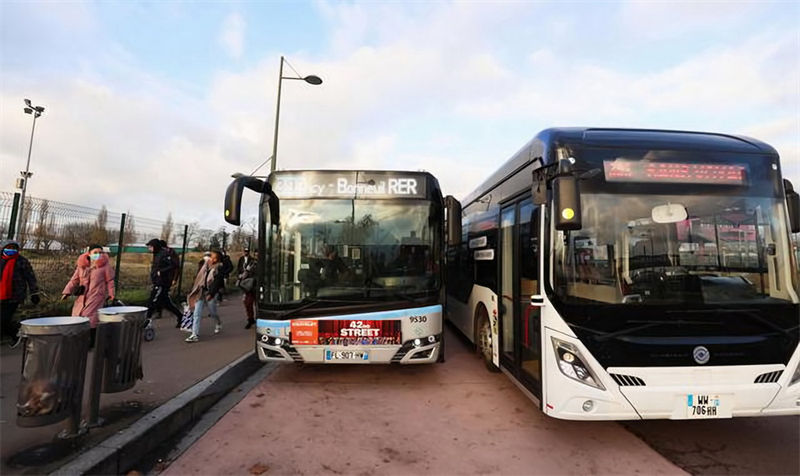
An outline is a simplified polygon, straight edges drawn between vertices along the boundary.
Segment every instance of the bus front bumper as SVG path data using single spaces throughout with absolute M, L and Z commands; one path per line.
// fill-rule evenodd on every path
M 594 380 L 591 385 L 569 377 L 560 370 L 556 352 L 543 353 L 547 362 L 542 407 L 545 413 L 556 418 L 578 420 L 687 419 L 705 419 L 781 415 L 800 415 L 800 371 L 796 371 L 800 357 L 800 351 L 796 352 L 787 365 L 779 364 L 735 366 L 649 367 L 616 367 L 602 368 L 579 341 L 561 335 L 557 338 L 571 344 L 578 361 L 587 366 Z
M 277 346 L 274 339 L 264 335 L 256 341 L 256 351 L 259 358 L 262 362 L 283 362 L 341 364 L 387 364 L 391 363 L 404 364 L 419 364 L 434 363 L 438 360 L 441 349 L 441 336 L 436 336 L 436 340 L 432 343 L 425 341 L 415 345 L 414 341 L 409 341 L 401 345 L 345 346 L 321 345 L 317 346 L 311 345 L 293 346 L 282 339 Z

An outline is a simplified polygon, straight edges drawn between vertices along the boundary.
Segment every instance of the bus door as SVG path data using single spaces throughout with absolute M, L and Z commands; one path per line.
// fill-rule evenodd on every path
M 502 209 L 501 214 L 500 239 L 500 257 L 501 365 L 507 369 L 537 397 L 541 396 L 541 330 L 540 307 L 531 306 L 531 297 L 538 294 L 538 245 L 539 221 L 536 217 L 538 209 L 530 200 L 528 199 Z
M 519 380 L 536 396 L 541 398 L 541 306 L 532 306 L 532 297 L 539 295 L 539 236 L 540 230 L 539 207 L 533 204 L 530 198 L 519 203 L 518 248 L 518 272 L 517 277 L 519 294 L 516 300 L 520 311 L 519 322 L 516 344 L 519 364 Z

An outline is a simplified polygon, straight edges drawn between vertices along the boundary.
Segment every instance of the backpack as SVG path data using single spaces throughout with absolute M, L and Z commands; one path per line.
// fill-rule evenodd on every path
M 180 271 L 180 256 L 176 253 L 174 249 L 167 247 L 166 250 L 167 254 L 172 262 L 174 267 L 172 272 L 171 281 L 175 281 L 177 278 Z
M 226 254 L 227 255 L 223 255 L 222 263 L 221 272 L 222 273 L 224 278 L 227 279 L 229 275 L 234 268 L 231 260 L 230 257 Z

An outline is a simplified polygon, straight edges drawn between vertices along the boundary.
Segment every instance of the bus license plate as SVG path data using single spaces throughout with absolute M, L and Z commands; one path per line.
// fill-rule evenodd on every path
M 345 360 L 368 361 L 368 352 L 364 351 L 341 351 L 325 350 L 325 361 L 341 360 Z
M 721 404 L 722 400 L 719 395 L 699 394 L 687 394 L 686 418 L 691 419 L 716 418 L 724 417 Z

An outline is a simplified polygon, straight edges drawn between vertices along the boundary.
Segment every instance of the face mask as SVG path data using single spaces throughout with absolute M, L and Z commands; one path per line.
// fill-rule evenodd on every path
M 8 256 L 13 256 L 17 254 L 19 250 L 7 248 L 9 249 L 3 249 L 3 255 Z
M 90 254 L 90 259 L 94 261 L 99 259 L 101 255 L 98 253 L 93 253 L 95 254 Z

